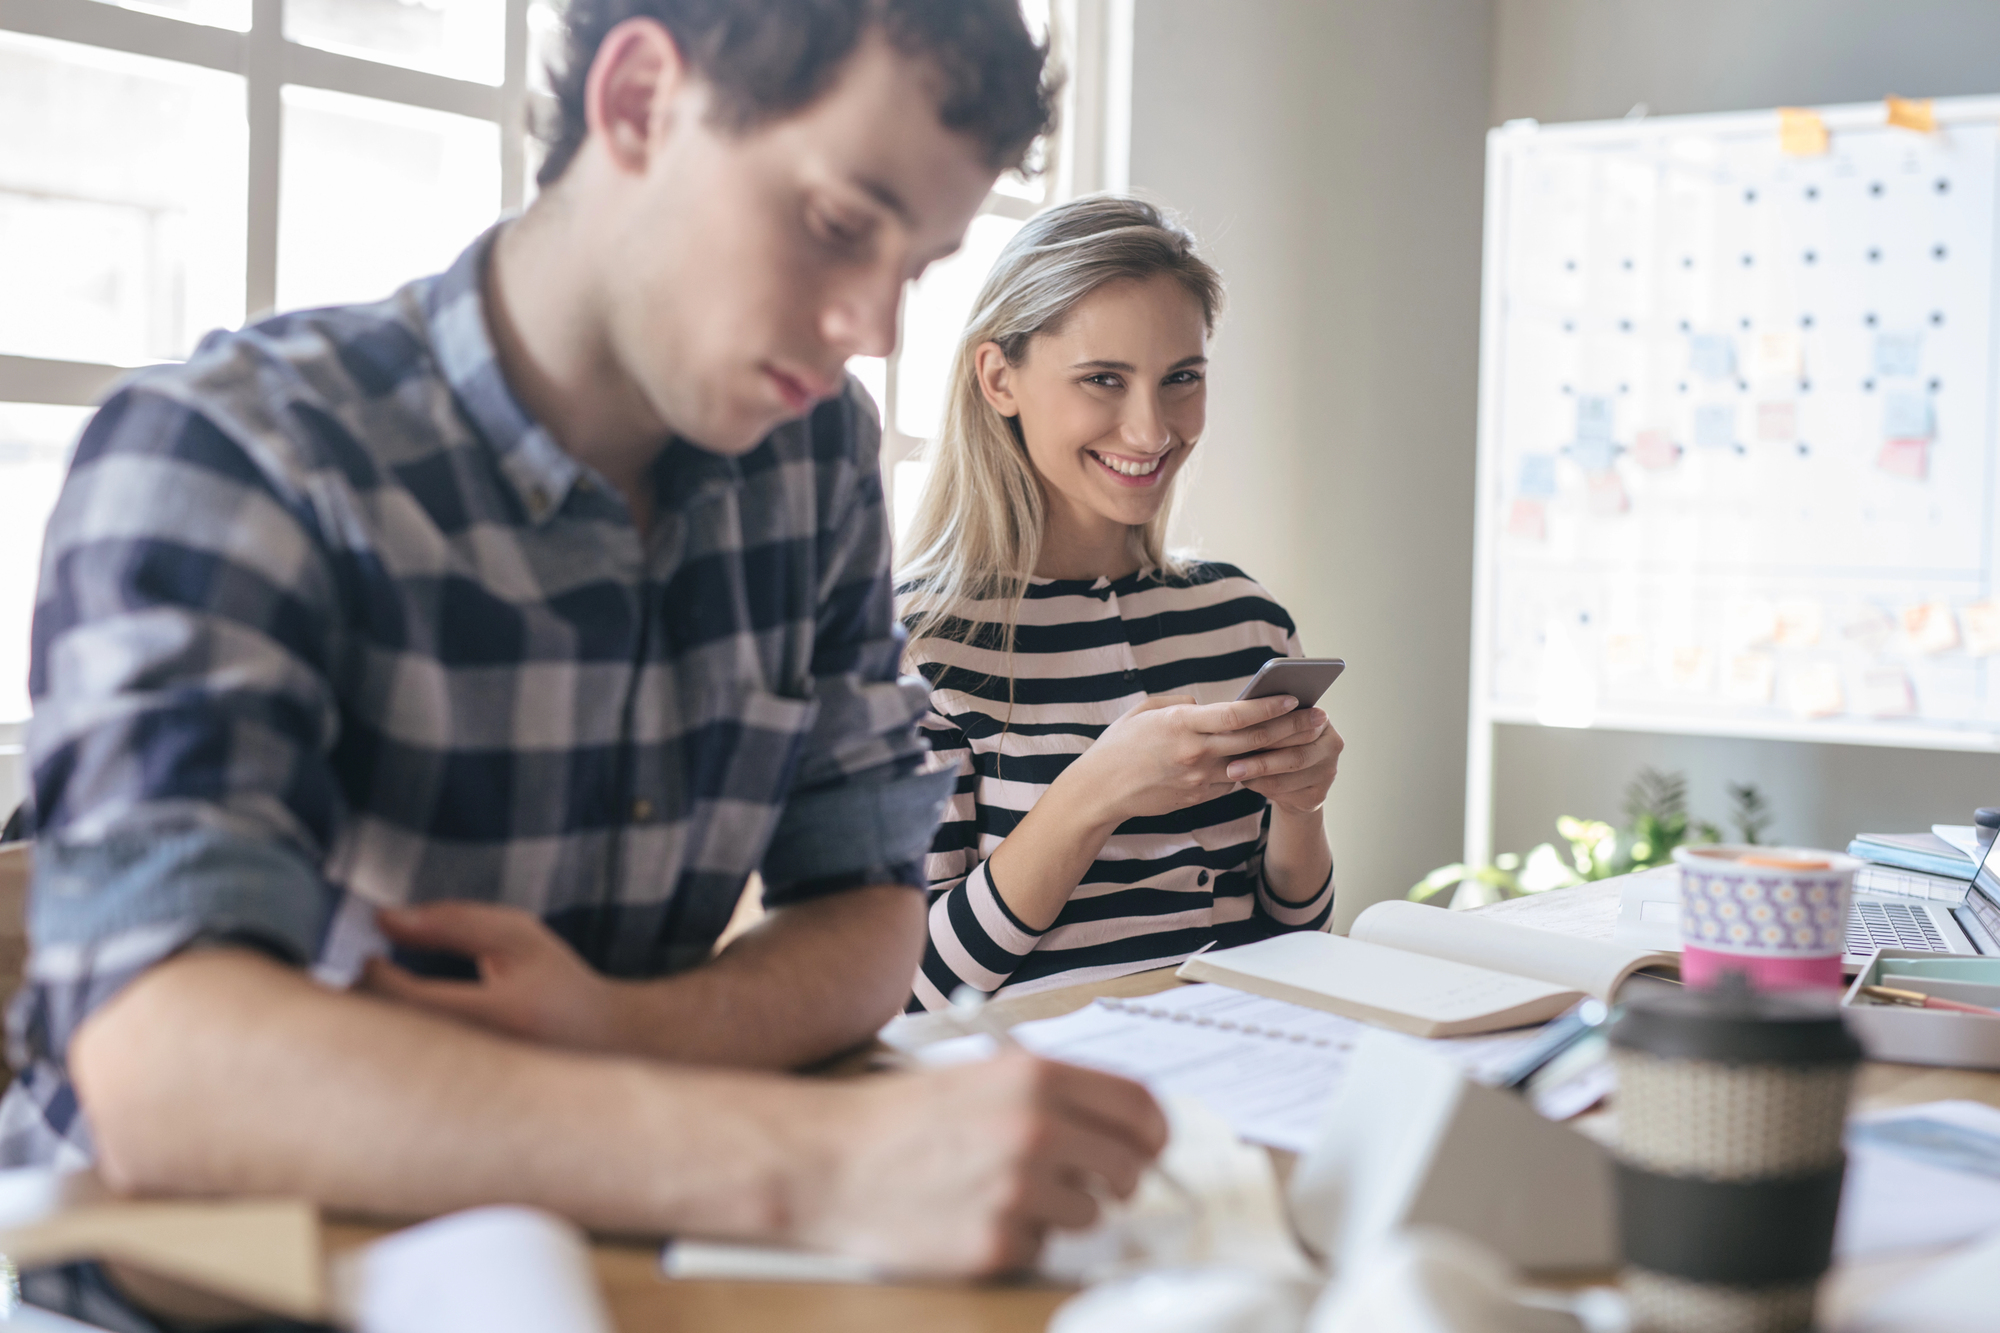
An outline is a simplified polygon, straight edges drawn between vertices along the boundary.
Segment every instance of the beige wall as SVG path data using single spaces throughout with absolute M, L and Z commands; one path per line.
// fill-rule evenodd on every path
M 1230 308 L 1213 353 L 1210 429 L 1188 487 L 1187 528 L 1205 554 L 1241 565 L 1291 609 L 1311 654 L 1346 656 L 1351 668 L 1326 701 L 1350 748 L 1328 809 L 1344 924 L 1361 905 L 1402 892 L 1428 868 L 1457 856 L 1461 825 L 1469 609 L 1481 192 L 1491 41 L 1488 0 L 1235 0 L 1140 0 L 1136 7 L 1131 178 L 1134 188 L 1184 210 L 1228 280 Z

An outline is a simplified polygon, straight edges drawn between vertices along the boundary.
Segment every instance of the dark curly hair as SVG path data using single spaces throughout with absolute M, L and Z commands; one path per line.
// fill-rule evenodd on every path
M 558 105 L 543 135 L 549 149 L 537 179 L 546 188 L 562 176 L 587 134 L 583 95 L 590 67 L 608 31 L 630 18 L 651 18 L 668 30 L 689 65 L 714 88 L 717 123 L 739 133 L 802 109 L 823 93 L 869 27 L 878 24 L 897 50 L 930 60 L 943 78 L 938 114 L 945 128 L 973 137 L 996 170 L 1020 165 L 1034 139 L 1051 126 L 1057 83 L 1047 64 L 1047 46 L 1033 43 L 1015 0 L 570 0 L 562 65 L 549 71 Z

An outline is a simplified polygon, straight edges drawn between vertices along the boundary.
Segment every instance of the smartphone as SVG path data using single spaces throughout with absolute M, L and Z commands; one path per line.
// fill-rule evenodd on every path
M 1296 698 L 1300 709 L 1312 707 L 1324 692 L 1344 672 L 1345 660 L 1277 657 L 1266 662 L 1239 694 L 1238 699 L 1252 699 L 1280 695 L 1290 695 Z

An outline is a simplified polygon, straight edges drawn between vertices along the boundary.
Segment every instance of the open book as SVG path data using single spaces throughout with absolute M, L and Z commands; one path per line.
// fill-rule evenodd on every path
M 1653 966 L 1677 967 L 1677 955 L 1534 929 L 1491 918 L 1400 901 L 1375 904 L 1360 914 L 1347 938 L 1312 932 L 1285 933 L 1253 944 L 1192 957 L 1177 972 L 1185 980 L 1211 982 L 1328 1011 L 1422 1037 L 1441 1037 L 1498 1030 L 1548 1020 L 1588 996 L 1609 1002 L 1620 985 L 1636 971 Z

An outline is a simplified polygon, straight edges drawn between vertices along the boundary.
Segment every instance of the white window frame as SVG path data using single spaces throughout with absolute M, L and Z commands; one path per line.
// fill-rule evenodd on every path
M 262 317 L 274 310 L 277 284 L 280 180 L 283 148 L 283 87 L 299 85 L 458 115 L 499 125 L 501 195 L 497 212 L 519 208 L 526 191 L 528 84 L 528 0 L 505 0 L 504 79 L 496 86 L 320 49 L 284 36 L 284 0 L 253 0 L 248 31 L 225 29 L 94 0 L 0 0 L 0 30 L 182 63 L 244 77 L 249 144 L 246 213 L 245 321 Z M 0 354 L 0 401 L 93 407 L 129 366 Z

